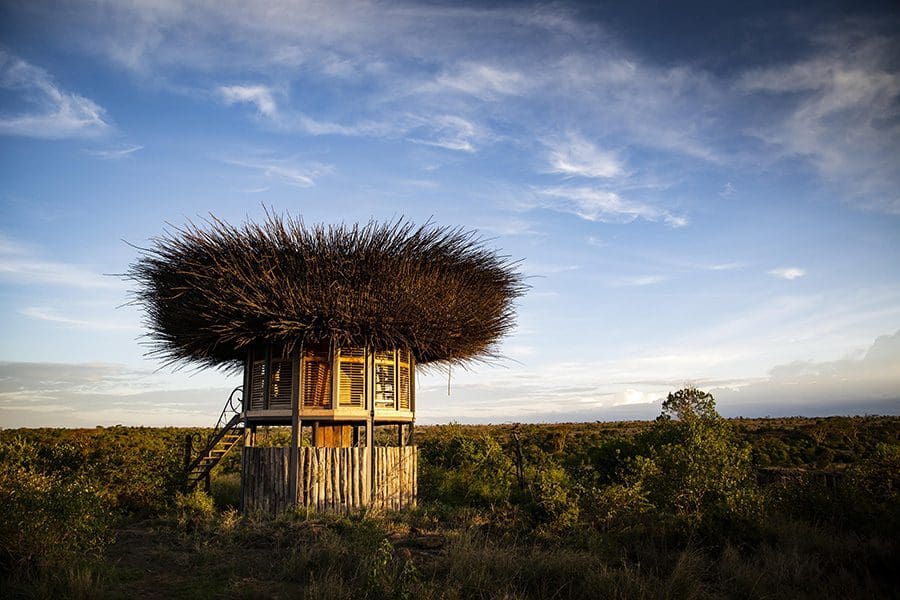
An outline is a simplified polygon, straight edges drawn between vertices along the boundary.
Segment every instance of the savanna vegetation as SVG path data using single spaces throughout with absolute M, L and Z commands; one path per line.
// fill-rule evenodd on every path
M 690 388 L 670 395 L 654 422 L 416 427 L 420 461 L 418 509 L 389 514 L 313 515 L 304 511 L 276 516 L 238 514 L 239 457 L 231 454 L 213 475 L 211 493 L 181 494 L 183 437 L 202 430 L 111 427 L 88 430 L 0 430 L 0 597 L 162 598 L 805 598 L 896 597 L 900 586 L 896 568 L 900 538 L 900 417 L 838 417 L 815 419 L 722 419 L 710 395 Z M 274 428 L 260 438 L 273 445 L 283 444 L 287 433 Z

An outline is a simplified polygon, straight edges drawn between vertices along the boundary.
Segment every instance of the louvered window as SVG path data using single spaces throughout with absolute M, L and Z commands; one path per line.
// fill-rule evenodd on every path
M 303 357 L 303 406 L 311 408 L 331 408 L 331 365 L 327 351 L 306 350 Z
M 290 360 L 273 360 L 271 363 L 271 376 L 269 386 L 269 408 L 274 409 L 291 409 L 291 395 L 293 380 L 292 365 Z
M 399 410 L 410 410 L 410 400 L 411 396 L 410 389 L 411 367 L 411 360 L 410 352 L 406 350 L 399 350 L 397 353 L 399 400 Z
M 395 353 L 391 351 L 379 351 L 375 353 L 375 373 L 374 371 L 375 404 L 376 408 L 395 408 L 396 394 L 396 364 L 394 359 Z
M 350 348 L 340 350 L 339 361 L 340 376 L 339 383 L 339 406 L 344 407 L 363 408 L 365 392 L 365 352 L 363 348 Z
M 264 360 L 253 361 L 251 373 L 250 410 L 262 410 L 266 409 L 264 396 L 265 384 L 266 364 Z

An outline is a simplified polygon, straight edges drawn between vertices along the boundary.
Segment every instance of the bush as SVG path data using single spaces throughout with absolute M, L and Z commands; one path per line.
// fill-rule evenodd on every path
M 83 473 L 68 463 L 53 473 L 41 468 L 45 457 L 34 444 L 20 438 L 0 442 L 0 567 L 4 579 L 23 581 L 43 579 L 98 560 L 110 539 L 109 529 L 112 517 L 92 481 Z M 67 448 L 49 451 L 72 456 Z
M 181 528 L 192 531 L 211 523 L 216 514 L 214 499 L 199 487 L 189 492 L 176 494 L 174 503 L 175 519 Z
M 419 490 L 423 500 L 436 500 L 450 504 L 486 506 L 509 503 L 514 479 L 514 465 L 495 439 L 485 434 L 474 435 L 463 431 L 459 425 L 450 425 L 439 435 L 425 441 L 419 445 L 420 459 Z
M 631 489 L 629 494 L 619 493 L 620 498 L 627 499 L 629 507 L 622 507 L 625 513 L 633 512 L 633 507 L 642 505 L 633 498 L 638 495 L 657 511 L 674 516 L 691 530 L 701 527 L 738 525 L 757 515 L 761 505 L 748 445 L 739 441 L 731 425 L 717 414 L 712 395 L 691 388 L 671 394 L 663 405 L 663 411 L 651 429 L 637 439 L 638 456 L 627 460 L 624 475 L 624 484 Z

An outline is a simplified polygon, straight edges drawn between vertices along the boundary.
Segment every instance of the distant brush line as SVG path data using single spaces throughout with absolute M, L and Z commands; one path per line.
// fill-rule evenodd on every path
M 232 226 L 211 215 L 204 229 L 191 223 L 152 240 L 124 276 L 136 284 L 131 301 L 145 307 L 149 354 L 164 359 L 169 364 L 238 369 L 252 344 L 273 344 L 288 353 L 302 343 L 409 349 L 421 364 L 461 364 L 498 357 L 496 343 L 515 326 L 514 302 L 527 288 L 515 262 L 486 248 L 476 232 L 428 223 L 418 227 L 402 218 L 394 222 L 306 227 L 302 220 L 266 212 L 266 222 Z

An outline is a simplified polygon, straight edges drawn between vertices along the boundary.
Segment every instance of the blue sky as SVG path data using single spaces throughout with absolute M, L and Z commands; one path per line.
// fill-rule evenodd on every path
M 126 303 L 129 284 L 107 274 L 122 273 L 152 236 L 211 213 L 233 223 L 264 218 L 264 205 L 314 223 L 407 218 L 478 229 L 491 247 L 521 260 L 532 289 L 518 305 L 518 329 L 503 343 L 504 362 L 471 370 L 419 374 L 419 422 L 484 422 L 653 418 L 665 394 L 690 383 L 713 391 L 727 416 L 900 413 L 900 37 L 900 12 L 889 3 L 753 3 L 752 8 L 646 2 L 579 5 L 567 3 L 181 2 L 137 1 L 3 3 L 0 13 L 0 426 L 208 425 L 237 381 L 216 372 L 170 371 L 143 357 L 141 313 Z

